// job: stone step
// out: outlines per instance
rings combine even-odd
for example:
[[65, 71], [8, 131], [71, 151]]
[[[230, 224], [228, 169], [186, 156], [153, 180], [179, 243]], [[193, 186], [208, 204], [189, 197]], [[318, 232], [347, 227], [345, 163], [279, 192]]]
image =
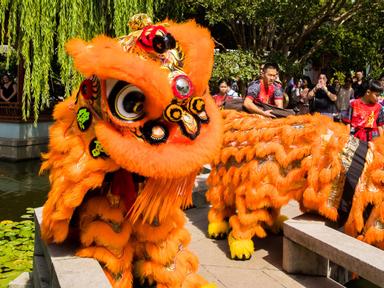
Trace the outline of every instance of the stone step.
[[29, 272], [23, 272], [15, 279], [8, 284], [8, 288], [32, 288], [34, 287], [32, 281], [31, 273]]
[[384, 287], [384, 251], [356, 239], [326, 225], [323, 218], [313, 215], [304, 215], [284, 222], [284, 227], [283, 269], [289, 273], [297, 273], [328, 276], [328, 259], [352, 272], [356, 272], [362, 277], [377, 285]]
[[42, 220], [42, 207], [35, 209], [35, 241], [34, 272], [33, 270], [35, 288], [82, 288], [86, 287], [99, 288], [112, 288], [100, 265], [95, 259], [75, 257], [76, 247], [70, 243], [64, 243], [59, 245], [53, 244], [46, 245], [41, 239], [40, 234], [40, 227]]

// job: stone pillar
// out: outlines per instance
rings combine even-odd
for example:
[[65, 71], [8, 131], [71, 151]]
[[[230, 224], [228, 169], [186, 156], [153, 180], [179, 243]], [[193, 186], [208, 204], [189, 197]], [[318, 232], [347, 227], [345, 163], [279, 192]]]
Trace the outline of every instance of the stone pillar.
[[292, 241], [285, 237], [283, 239], [283, 268], [287, 273], [323, 276], [328, 277], [328, 260], [325, 258]]
[[53, 122], [39, 122], [35, 127], [33, 123], [10, 123], [0, 122], [0, 159], [15, 161], [38, 158], [40, 158], [40, 154], [47, 151], [48, 141], [48, 135], [49, 127]]

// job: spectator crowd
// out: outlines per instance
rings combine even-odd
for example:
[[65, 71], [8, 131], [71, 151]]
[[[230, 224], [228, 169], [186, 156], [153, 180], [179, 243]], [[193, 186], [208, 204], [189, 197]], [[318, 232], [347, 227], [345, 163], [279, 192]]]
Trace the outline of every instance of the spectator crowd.
[[309, 76], [293, 77], [282, 83], [279, 78], [279, 68], [277, 64], [267, 63], [262, 66], [261, 74], [248, 84], [245, 95], [241, 95], [237, 83], [238, 79], [231, 81], [221, 79], [218, 84], [218, 92], [212, 96], [220, 109], [235, 109], [273, 118], [296, 114], [297, 115], [320, 113], [337, 121], [342, 122], [349, 126], [351, 134], [364, 141], [369, 141], [383, 134], [384, 116], [384, 74], [377, 79], [365, 80], [363, 70], [357, 70], [353, 75], [349, 75], [340, 80], [335, 74], [330, 80], [326, 74], [321, 71], [314, 85]]

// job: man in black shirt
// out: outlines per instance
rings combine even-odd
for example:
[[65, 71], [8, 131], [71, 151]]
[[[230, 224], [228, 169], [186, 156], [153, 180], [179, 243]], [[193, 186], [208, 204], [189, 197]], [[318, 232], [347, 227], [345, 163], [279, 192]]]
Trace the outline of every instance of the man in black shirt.
[[322, 114], [326, 115], [332, 118], [334, 113], [337, 113], [337, 109], [335, 103], [337, 99], [336, 92], [333, 87], [327, 84], [327, 78], [325, 74], [320, 74], [317, 85], [311, 90], [308, 94], [309, 99], [311, 99], [311, 112], [318, 112]]
[[362, 70], [358, 70], [355, 72], [355, 76], [357, 80], [357, 81], [352, 84], [352, 87], [354, 91], [354, 98], [357, 99], [362, 97], [365, 93], [367, 84], [364, 81], [363, 76], [363, 72]]

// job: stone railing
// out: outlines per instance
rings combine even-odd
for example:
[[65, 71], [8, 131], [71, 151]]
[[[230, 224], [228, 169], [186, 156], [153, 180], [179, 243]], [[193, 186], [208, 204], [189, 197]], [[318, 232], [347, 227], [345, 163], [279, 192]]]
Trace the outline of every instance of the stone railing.
[[33, 287], [36, 288], [82, 288], [86, 287], [99, 288], [112, 288], [100, 265], [96, 260], [88, 258], [82, 258], [74, 256], [76, 247], [70, 243], [64, 243], [60, 245], [51, 244], [47, 245], [41, 240], [40, 233], [40, 225], [42, 221], [42, 208], [35, 209], [35, 245], [33, 265]]
[[[21, 103], [16, 103], [0, 102], [0, 122], [32, 122], [35, 120], [34, 119], [31, 114], [31, 116], [27, 121], [23, 120], [22, 113], [22, 107]], [[39, 114], [39, 121], [51, 121], [52, 119], [52, 113], [53, 109], [51, 108], [47, 108]], [[33, 114], [33, 112], [30, 113]]]
[[329, 261], [333, 262], [349, 271], [354, 272], [363, 278], [381, 287], [384, 287], [384, 251], [360, 241], [326, 225], [323, 219], [317, 216], [307, 215], [303, 215], [284, 222], [283, 259], [283, 268], [287, 273], [324, 276], [329, 277]]

